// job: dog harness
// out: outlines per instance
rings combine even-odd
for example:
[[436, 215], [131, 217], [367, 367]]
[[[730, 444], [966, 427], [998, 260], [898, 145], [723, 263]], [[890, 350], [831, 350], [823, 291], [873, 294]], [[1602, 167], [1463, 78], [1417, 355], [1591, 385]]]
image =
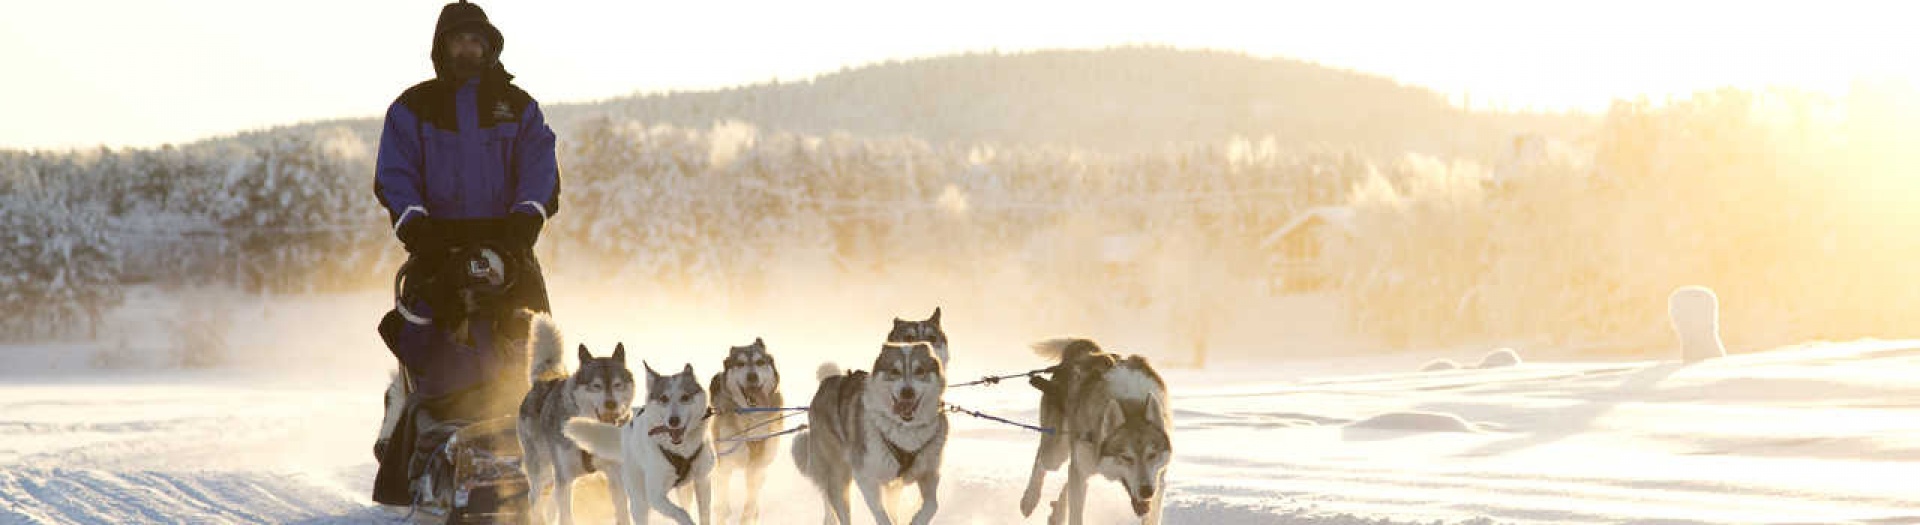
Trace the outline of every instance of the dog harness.
[[677, 455], [669, 451], [663, 446], [659, 447], [660, 451], [674, 468], [676, 473], [675, 481], [669, 486], [678, 487], [685, 483], [690, 472], [693, 459], [703, 451], [704, 443], [686, 456]]
[[[889, 451], [899, 466], [899, 470], [895, 477], [904, 477], [912, 467], [916, 461], [918, 455], [925, 447], [927, 443], [923, 443], [922, 448], [911, 451], [904, 450], [891, 441], [883, 438], [883, 443], [887, 445]], [[931, 443], [931, 439], [927, 441]]]

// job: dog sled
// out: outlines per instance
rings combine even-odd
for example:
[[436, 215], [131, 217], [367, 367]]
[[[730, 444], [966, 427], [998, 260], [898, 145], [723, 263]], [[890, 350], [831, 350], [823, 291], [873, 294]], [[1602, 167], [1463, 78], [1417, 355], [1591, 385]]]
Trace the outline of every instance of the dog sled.
[[495, 220], [475, 220], [447, 225], [448, 251], [435, 258], [412, 257], [395, 278], [395, 306], [382, 321], [378, 332], [400, 365], [388, 392], [390, 422], [374, 447], [379, 463], [372, 496], [376, 502], [404, 509], [409, 520], [421, 523], [468, 524], [525, 523], [528, 483], [520, 467], [521, 453], [514, 417], [527, 390], [525, 345], [531, 308], [546, 309], [545, 300], [514, 293], [517, 281], [539, 278], [537, 263], [489, 238], [501, 229]]
[[520, 465], [521, 455], [513, 416], [507, 415], [470, 423], [463, 422], [446, 424], [429, 433], [441, 434], [422, 440], [429, 443], [438, 442], [429, 450], [416, 450], [419, 471], [411, 474], [412, 501], [406, 511], [411, 520], [418, 523], [454, 525], [524, 523], [528, 486]]

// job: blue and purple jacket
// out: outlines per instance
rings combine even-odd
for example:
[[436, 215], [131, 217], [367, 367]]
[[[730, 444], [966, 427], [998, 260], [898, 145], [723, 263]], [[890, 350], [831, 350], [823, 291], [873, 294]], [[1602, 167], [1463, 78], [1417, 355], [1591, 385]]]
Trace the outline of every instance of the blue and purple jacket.
[[496, 66], [491, 72], [461, 83], [441, 77], [425, 81], [405, 91], [388, 109], [376, 163], [375, 192], [396, 228], [411, 217], [428, 216], [445, 219], [499, 218], [511, 213], [526, 213], [548, 218], [558, 212], [559, 176], [555, 155], [555, 137], [536, 101], [509, 82], [512, 76]]

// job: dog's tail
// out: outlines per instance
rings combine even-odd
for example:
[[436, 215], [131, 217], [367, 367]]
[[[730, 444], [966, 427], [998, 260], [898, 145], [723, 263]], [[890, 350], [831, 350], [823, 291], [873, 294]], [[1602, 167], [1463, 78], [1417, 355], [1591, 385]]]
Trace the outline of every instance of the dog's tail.
[[390, 376], [390, 381], [387, 389], [383, 396], [384, 414], [379, 433], [376, 437], [375, 444], [375, 454], [376, 458], [384, 457], [385, 450], [389, 444], [406, 408], [406, 380], [397, 369]]
[[[802, 430], [795, 435], [791, 444], [790, 454], [796, 467], [806, 478], [815, 479], [815, 474], [811, 467], [813, 461], [810, 450], [810, 443], [812, 430]], [[844, 370], [835, 363], [829, 362], [820, 364], [816, 371], [816, 378], [824, 384], [828, 379], [844, 374]], [[816, 483], [820, 482], [816, 479]]]
[[1097, 344], [1088, 339], [1080, 338], [1055, 338], [1033, 344], [1032, 348], [1036, 355], [1050, 362], [1062, 362], [1070, 360], [1075, 356], [1100, 353], [1102, 351]]
[[379, 437], [383, 439], [391, 435], [392, 431], [397, 424], [406, 402], [406, 390], [405, 380], [397, 369], [391, 373], [388, 387], [383, 396], [383, 406], [385, 411]]
[[620, 432], [619, 427], [584, 417], [576, 417], [568, 420], [563, 429], [563, 434], [574, 441], [582, 449], [599, 459], [617, 461], [623, 457]]
[[816, 381], [823, 381], [827, 378], [843, 374], [843, 370], [835, 363], [827, 362], [829, 363], [822, 363], [818, 368], [816, 372]]
[[529, 384], [537, 383], [544, 379], [549, 379], [566, 375], [562, 369], [563, 347], [559, 330], [549, 314], [535, 313], [530, 322], [530, 333], [528, 338], [529, 366]]
[[805, 477], [812, 478], [814, 473], [811, 469], [810, 442], [810, 436], [811, 430], [804, 430], [797, 433], [791, 444], [791, 456], [796, 467]]

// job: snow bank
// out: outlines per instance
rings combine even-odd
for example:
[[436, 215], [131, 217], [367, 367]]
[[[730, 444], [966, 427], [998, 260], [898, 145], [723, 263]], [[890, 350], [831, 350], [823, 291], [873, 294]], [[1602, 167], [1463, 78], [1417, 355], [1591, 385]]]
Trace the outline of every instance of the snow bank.
[[1719, 307], [1716, 294], [1706, 287], [1690, 285], [1676, 288], [1669, 297], [1669, 317], [1680, 342], [1682, 359], [1688, 363], [1726, 356], [1726, 352], [1719, 333]]
[[1480, 431], [1479, 426], [1453, 414], [1433, 412], [1406, 411], [1385, 413], [1350, 423], [1348, 428], [1424, 432], [1464, 432], [1471, 433]]
[[1518, 366], [1522, 361], [1516, 350], [1503, 347], [1491, 351], [1482, 358], [1476, 368], [1492, 368]]

